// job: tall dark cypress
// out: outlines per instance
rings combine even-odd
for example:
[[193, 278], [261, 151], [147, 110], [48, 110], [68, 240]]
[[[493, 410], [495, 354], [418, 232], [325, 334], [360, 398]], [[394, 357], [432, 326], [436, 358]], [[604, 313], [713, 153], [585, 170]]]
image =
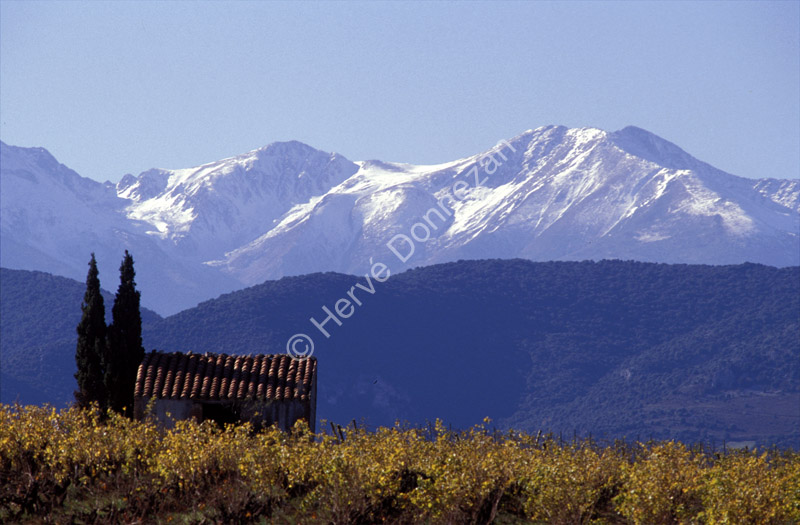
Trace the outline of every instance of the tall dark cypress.
[[92, 252], [86, 282], [86, 289], [82, 305], [82, 317], [77, 327], [78, 338], [75, 357], [78, 371], [75, 375], [78, 385], [78, 390], [74, 393], [77, 404], [83, 407], [87, 407], [94, 402], [98, 403], [101, 409], [105, 410], [107, 397], [104, 380], [104, 360], [106, 353], [106, 331], [104, 302], [100, 289], [99, 274], [94, 253]]
[[126, 250], [120, 269], [120, 283], [112, 310], [113, 321], [108, 330], [108, 347], [105, 383], [108, 390], [109, 407], [118, 412], [124, 412], [131, 417], [133, 413], [133, 398], [137, 369], [144, 356], [141, 334], [140, 293], [135, 287], [135, 274], [132, 257]]

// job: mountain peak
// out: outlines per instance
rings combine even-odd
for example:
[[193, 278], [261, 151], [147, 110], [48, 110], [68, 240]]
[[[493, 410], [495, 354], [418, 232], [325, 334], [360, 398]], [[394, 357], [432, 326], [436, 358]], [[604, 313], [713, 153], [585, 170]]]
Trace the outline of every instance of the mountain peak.
[[[611, 133], [595, 127], [569, 128], [553, 124], [526, 131], [483, 152], [447, 163], [427, 166], [376, 161], [351, 162], [339, 154], [325, 152], [298, 141], [275, 142], [243, 154], [191, 168], [168, 170], [157, 169], [123, 177], [114, 190], [73, 173], [41, 149], [2, 146], [2, 262], [61, 273], [68, 263], [70, 276], [85, 275], [85, 255], [96, 250], [112, 261], [122, 249], [130, 249], [151, 262], [150, 274], [142, 273], [142, 288], [164, 312], [192, 305], [190, 298], [204, 298], [203, 289], [223, 290], [284, 276], [328, 270], [359, 274], [370, 260], [394, 265], [393, 272], [408, 261], [417, 266], [462, 259], [522, 257], [533, 260], [554, 260], [619, 258], [664, 262], [724, 264], [748, 261], [782, 266], [798, 264], [798, 184], [740, 179], [709, 166], [660, 137], [633, 125]], [[183, 275], [203, 277], [195, 282]]]
[[674, 144], [644, 129], [634, 126], [628, 126], [622, 129], [609, 134], [610, 141], [619, 148], [629, 154], [671, 169], [693, 169], [702, 163]]
[[302, 142], [295, 140], [288, 141], [282, 141], [274, 142], [257, 149], [250, 153], [262, 158], [267, 156], [298, 155], [306, 156], [311, 155], [322, 155], [330, 157], [343, 157], [335, 152], [326, 152], [315, 148]]
[[49, 170], [57, 170], [61, 165], [49, 151], [42, 147], [21, 147], [0, 143], [2, 148], [3, 164], [8, 164], [33, 166], [37, 165]]
[[46, 149], [42, 147], [22, 147], [1, 143], [0, 148], [0, 164], [4, 173], [12, 174], [31, 183], [44, 180], [49, 180], [68, 189], [82, 199], [106, 193], [103, 183], [81, 176], [73, 170], [62, 164]]

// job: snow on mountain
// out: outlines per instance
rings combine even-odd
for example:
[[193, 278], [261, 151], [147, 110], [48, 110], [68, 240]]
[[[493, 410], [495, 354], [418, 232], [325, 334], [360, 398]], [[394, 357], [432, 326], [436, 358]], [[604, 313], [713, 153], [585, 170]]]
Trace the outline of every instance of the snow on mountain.
[[800, 180], [796, 179], [758, 179], [753, 186], [761, 194], [777, 203], [794, 210], [800, 213]]
[[409, 267], [468, 258], [526, 258], [534, 260], [572, 260], [614, 258], [667, 262], [722, 264], [750, 261], [779, 266], [800, 264], [800, 180], [740, 178], [718, 170], [643, 129], [629, 127], [616, 132], [548, 126], [526, 132], [472, 157], [430, 167], [375, 161], [352, 162], [339, 155], [322, 152], [298, 142], [276, 143], [242, 155], [186, 170], [152, 169], [137, 176], [127, 175], [115, 187], [81, 178], [40, 148], [28, 149], [2, 145], [2, 265], [14, 268], [39, 269], [83, 279], [89, 251], [113, 254], [108, 265], [115, 266], [125, 246], [135, 254], [144, 304], [167, 314], [219, 293], [287, 275], [329, 270], [362, 274], [375, 262], [384, 262], [396, 272]]
[[102, 286], [109, 290], [115, 290], [119, 281], [119, 267], [125, 248], [134, 253], [139, 287], [145, 292], [144, 306], [152, 307], [162, 313], [172, 313], [239, 286], [236, 280], [191, 261], [183, 261], [167, 255], [159, 242], [146, 234], [150, 224], [128, 218], [125, 211], [130, 202], [118, 196], [112, 183], [102, 184], [79, 175], [56, 161], [47, 151], [41, 148], [20, 148], [0, 143], [0, 266], [13, 269], [40, 270], [85, 281], [90, 253], [96, 253]]
[[153, 228], [147, 233], [165, 241], [182, 256], [209, 259], [241, 246], [274, 226], [274, 222], [294, 205], [306, 202], [311, 198], [325, 193], [354, 173], [358, 166], [338, 155], [324, 153], [299, 142], [273, 144], [240, 156], [189, 169], [173, 170], [151, 170], [142, 174], [138, 178], [126, 177], [117, 186], [118, 196], [132, 200], [127, 210], [128, 218], [146, 222]]
[[119, 212], [125, 203], [115, 195], [114, 190], [92, 180], [80, 177], [77, 173], [60, 164], [44, 148], [19, 148], [0, 143], [1, 190], [0, 195], [0, 235], [2, 266], [23, 269], [31, 258], [48, 270], [57, 273], [69, 272], [71, 264], [63, 259], [64, 254], [79, 247], [81, 238], [93, 237], [101, 241], [100, 228], [118, 229], [128, 222]]
[[[753, 181], [729, 175], [697, 160], [665, 140], [636, 127], [610, 133], [597, 129], [570, 129], [554, 126], [528, 131], [490, 152], [440, 166], [416, 166], [375, 162], [358, 162], [360, 171], [319, 199], [294, 207], [271, 231], [214, 263], [247, 284], [291, 274], [325, 270], [362, 273], [369, 267], [369, 257], [398, 269], [466, 258], [522, 257], [534, 260], [565, 260], [611, 258], [719, 264], [749, 261], [777, 265], [798, 265], [798, 214], [780, 204], [800, 192], [783, 187], [783, 199], [776, 202], [771, 189], [755, 190]], [[412, 241], [397, 240], [393, 244], [405, 262], [385, 246], [400, 233]], [[458, 180], [463, 198], [449, 198]], [[411, 229], [419, 222], [417, 239], [431, 238], [424, 243], [414, 239]], [[497, 161], [485, 170], [482, 165], [489, 157]]]

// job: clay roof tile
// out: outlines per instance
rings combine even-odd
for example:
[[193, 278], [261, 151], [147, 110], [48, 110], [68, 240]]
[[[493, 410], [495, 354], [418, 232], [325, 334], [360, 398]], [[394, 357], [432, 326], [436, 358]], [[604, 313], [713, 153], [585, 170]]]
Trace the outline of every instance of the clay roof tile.
[[165, 399], [198, 399], [213, 400], [217, 399], [238, 400], [250, 399], [271, 401], [294, 400], [307, 400], [315, 380], [317, 363], [315, 358], [296, 360], [285, 354], [275, 355], [237, 356], [224, 354], [167, 353], [152, 351], [145, 355], [137, 371], [134, 396], [144, 398], [157, 397]]

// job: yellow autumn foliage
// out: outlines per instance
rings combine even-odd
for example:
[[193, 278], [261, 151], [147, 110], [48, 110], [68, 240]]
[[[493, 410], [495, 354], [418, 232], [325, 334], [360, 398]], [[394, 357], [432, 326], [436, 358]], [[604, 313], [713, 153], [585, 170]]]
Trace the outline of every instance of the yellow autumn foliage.
[[485, 424], [464, 432], [449, 432], [440, 421], [431, 429], [381, 428], [371, 433], [350, 427], [340, 435], [312, 434], [302, 421], [288, 434], [273, 428], [256, 432], [248, 425], [219, 427], [211, 422], [182, 421], [167, 431], [148, 421], [133, 421], [113, 414], [103, 417], [95, 410], [0, 406], [0, 522], [59, 523], [83, 522], [226, 523], [635, 523], [781, 524], [800, 523], [800, 455], [794, 451], [709, 453], [672, 442], [601, 447], [589, 442], [562, 443], [552, 438], [513, 432], [502, 434], [488, 431]]

